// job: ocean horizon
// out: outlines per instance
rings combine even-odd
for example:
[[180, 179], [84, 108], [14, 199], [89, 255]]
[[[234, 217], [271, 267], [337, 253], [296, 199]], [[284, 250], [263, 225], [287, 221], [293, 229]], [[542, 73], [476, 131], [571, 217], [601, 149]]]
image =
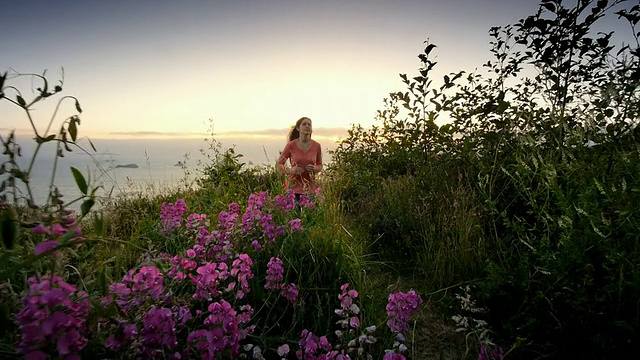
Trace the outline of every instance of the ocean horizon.
[[[94, 152], [87, 140], [77, 140], [86, 153], [74, 147], [71, 152], [64, 152], [64, 157], [58, 157], [55, 176], [53, 183], [63, 196], [65, 203], [81, 196], [70, 169], [76, 167], [89, 182], [90, 188], [99, 187], [95, 194], [101, 199], [111, 199], [132, 194], [156, 195], [179, 186], [190, 186], [201, 174], [200, 170], [211, 161], [214, 151], [208, 148], [210, 143], [202, 139], [93, 139]], [[239, 160], [249, 166], [274, 166], [285, 143], [280, 139], [225, 138], [217, 141], [221, 144], [221, 153], [232, 146], [237, 154], [242, 155]], [[35, 160], [30, 179], [35, 202], [39, 205], [44, 205], [48, 195], [55, 161], [55, 144], [51, 142], [42, 146]], [[27, 168], [35, 148], [35, 143], [32, 139], [18, 138], [22, 153], [18, 161], [23, 170]], [[336, 148], [336, 143], [321, 143], [323, 147], [323, 159], [326, 164], [330, 161], [329, 151]], [[7, 155], [3, 155], [3, 162], [7, 160]]]

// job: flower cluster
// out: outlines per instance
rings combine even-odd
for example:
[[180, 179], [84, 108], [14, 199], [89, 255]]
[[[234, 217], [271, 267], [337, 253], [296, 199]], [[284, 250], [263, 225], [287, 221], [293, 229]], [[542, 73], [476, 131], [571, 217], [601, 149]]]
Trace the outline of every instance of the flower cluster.
[[188, 336], [187, 341], [193, 345], [200, 358], [212, 360], [230, 348], [232, 357], [237, 357], [240, 351], [240, 341], [244, 340], [249, 333], [253, 332], [254, 327], [241, 328], [241, 326], [249, 322], [253, 313], [253, 309], [248, 305], [241, 306], [239, 312], [234, 309], [231, 304], [222, 299], [218, 302], [211, 303], [207, 309], [209, 313], [206, 317], [203, 322], [206, 328], [193, 331]]
[[[361, 311], [354, 301], [359, 296], [357, 291], [353, 289], [349, 289], [350, 284], [346, 283], [341, 286], [341, 292], [338, 296], [340, 303], [340, 307], [334, 311], [341, 318], [336, 324], [340, 325], [341, 330], [336, 330], [336, 334], [339, 342], [335, 347], [331, 345], [325, 336], [318, 336], [307, 330], [303, 330], [300, 340], [298, 344], [298, 349], [295, 353], [298, 359], [312, 360], [345, 360], [355, 358], [362, 358], [373, 359], [372, 355], [365, 352], [365, 345], [369, 345], [376, 342], [376, 338], [372, 335], [376, 330], [376, 326], [370, 326], [366, 328], [358, 335], [360, 328], [360, 320], [358, 316]], [[289, 344], [285, 344], [278, 347], [277, 352], [280, 357], [284, 359], [290, 352]], [[404, 359], [405, 357], [393, 351], [385, 355], [385, 359]]]
[[389, 294], [388, 303], [386, 307], [387, 314], [389, 317], [387, 324], [390, 330], [396, 334], [396, 341], [394, 342], [392, 351], [387, 349], [383, 360], [389, 360], [396, 359], [401, 360], [406, 358], [401, 354], [408, 350], [404, 344], [409, 318], [417, 312], [419, 306], [424, 301], [413, 289], [406, 293], [401, 292]]
[[322, 204], [324, 201], [324, 195], [322, 192], [321, 188], [316, 188], [314, 193], [304, 195], [300, 196], [299, 205], [301, 208], [305, 208], [313, 210], [315, 209], [317, 204]]
[[345, 283], [340, 288], [342, 292], [338, 297], [340, 301], [341, 309], [336, 309], [335, 313], [344, 318], [337, 323], [343, 328], [347, 329], [351, 328], [356, 329], [360, 327], [360, 322], [358, 316], [360, 310], [358, 306], [354, 303], [354, 299], [358, 297], [358, 292], [352, 289], [348, 289], [350, 283]]
[[75, 215], [75, 211], [64, 209], [53, 214], [49, 213], [42, 215], [42, 222], [31, 229], [32, 233], [41, 236], [44, 240], [37, 244], [34, 250], [35, 255], [39, 255], [55, 248], [65, 242], [76, 242], [79, 246], [84, 238], [80, 236], [82, 231], [81, 227], [77, 222]]
[[191, 318], [191, 314], [187, 309], [180, 307], [171, 308], [154, 306], [142, 314], [141, 319], [141, 325], [140, 330], [136, 324], [120, 318], [114, 319], [118, 324], [114, 332], [105, 340], [105, 347], [114, 353], [120, 351], [125, 352], [137, 358], [152, 359], [160, 358], [179, 359], [183, 357], [178, 350], [178, 331], [184, 329], [187, 320]]
[[289, 221], [289, 224], [291, 232], [299, 231], [303, 231], [304, 229], [301, 223], [301, 219], [297, 218], [298, 219], [293, 219]]
[[269, 203], [270, 199], [268, 192], [263, 191], [257, 194], [251, 194], [248, 199], [247, 209], [255, 210], [259, 210], [266, 206]]
[[[133, 350], [137, 356], [145, 358], [156, 358], [160, 355], [171, 358], [166, 352], [177, 348], [176, 325], [178, 320], [182, 326], [191, 315], [184, 308], [176, 307], [175, 312], [166, 306], [170, 305], [171, 292], [165, 291], [164, 281], [166, 277], [154, 266], [144, 266], [137, 271], [132, 269], [123, 277], [122, 281], [108, 286], [111, 294], [102, 299], [103, 305], [110, 306], [113, 302], [122, 316], [115, 317], [107, 328], [114, 330], [105, 341], [105, 347], [112, 351], [127, 350]], [[137, 321], [141, 321], [141, 326], [136, 325]]]
[[387, 324], [392, 332], [405, 334], [406, 333], [409, 317], [416, 313], [420, 304], [422, 304], [423, 300], [414, 290], [411, 290], [406, 293], [401, 292], [389, 294], [388, 303], [386, 307], [387, 314], [389, 317]]
[[196, 273], [198, 275], [189, 274], [189, 276], [196, 288], [193, 298], [211, 301], [213, 297], [219, 297], [222, 293], [219, 289], [220, 283], [229, 277], [228, 267], [226, 263], [222, 262], [218, 264], [214, 263], [207, 263], [197, 268]]
[[[115, 302], [122, 311], [127, 312], [133, 310], [149, 300], [153, 302], [160, 299], [164, 292], [163, 275], [155, 266], [145, 266], [136, 271], [132, 269], [124, 276], [122, 282], [116, 283], [109, 286], [109, 290], [115, 295]], [[107, 302], [113, 298], [113, 294], [104, 301]]]
[[296, 302], [297, 298], [298, 298], [299, 292], [296, 285], [293, 283], [289, 283], [291, 284], [282, 284], [281, 286], [281, 290], [280, 294], [284, 297], [291, 302]]
[[286, 284], [282, 282], [283, 278], [284, 270], [282, 260], [276, 257], [272, 257], [268, 263], [267, 266], [266, 280], [265, 289], [270, 290], [281, 290], [281, 295], [289, 300], [289, 301], [294, 302], [297, 300], [298, 293], [298, 289], [294, 283]]
[[239, 205], [235, 202], [231, 202], [228, 207], [228, 211], [221, 211], [218, 217], [218, 228], [221, 230], [229, 230], [236, 226], [240, 209]]
[[186, 228], [189, 229], [196, 229], [202, 226], [209, 226], [209, 222], [206, 218], [206, 214], [201, 214], [193, 213], [188, 216], [186, 220]]
[[166, 349], [175, 349], [178, 345], [175, 331], [176, 326], [172, 311], [167, 308], [160, 308], [153, 306], [143, 317], [143, 327], [140, 336], [140, 344], [145, 358], [153, 359], [163, 357]]
[[[113, 351], [124, 351], [133, 350], [136, 356], [149, 359], [158, 358], [189, 358], [193, 355], [207, 359], [212, 359], [228, 350], [235, 354], [239, 351], [240, 343], [254, 328], [243, 326], [250, 321], [253, 311], [249, 305], [240, 306], [239, 311], [233, 308], [230, 303], [221, 298], [225, 293], [232, 293], [237, 286], [234, 299], [240, 299], [249, 289], [248, 280], [252, 278], [250, 256], [241, 253], [230, 268], [226, 263], [205, 263], [199, 266], [197, 262], [185, 258], [175, 257], [170, 260], [173, 265], [166, 278], [155, 268], [145, 266], [138, 273], [130, 272], [121, 283], [115, 284], [109, 288], [116, 294], [115, 304], [119, 307], [124, 318], [117, 317], [111, 321], [118, 324], [113, 334], [108, 337], [105, 346]], [[189, 308], [172, 304], [174, 300], [172, 292], [164, 290], [160, 280], [185, 280], [188, 276], [194, 288], [192, 299], [197, 303], [208, 302], [207, 311], [196, 310], [194, 316]], [[178, 336], [184, 336], [193, 347], [178, 352]], [[204, 326], [187, 334], [183, 331], [186, 327], [187, 321]], [[139, 316], [138, 313], [150, 305], [150, 309]], [[142, 321], [140, 329], [134, 323]], [[221, 282], [231, 281], [228, 285]], [[187, 276], [181, 271], [188, 272]]]
[[[41, 281], [30, 279], [30, 287], [23, 301], [24, 307], [16, 319], [22, 335], [18, 350], [28, 357], [41, 358], [49, 357], [75, 358], [87, 344], [86, 334], [89, 328], [98, 330], [97, 338], [105, 338], [103, 351], [115, 357], [184, 359], [189, 358], [213, 359], [222, 356], [238, 357], [242, 349], [241, 344], [254, 329], [253, 325], [249, 326], [253, 313], [253, 308], [246, 303], [254, 278], [250, 244], [255, 241], [257, 250], [266, 251], [282, 236], [290, 232], [303, 231], [302, 219], [292, 219], [289, 213], [296, 207], [293, 192], [271, 197], [266, 193], [252, 194], [244, 214], [237, 203], [229, 204], [228, 210], [219, 214], [217, 223], [212, 228], [206, 214], [187, 214], [187, 204], [181, 199], [173, 203], [163, 203], [160, 218], [163, 232], [168, 235], [178, 230], [189, 238], [193, 245], [180, 255], [161, 254], [159, 263], [129, 270], [121, 280], [108, 286], [108, 292], [100, 301], [106, 312], [93, 317], [98, 324], [85, 325], [89, 310], [88, 296], [54, 275], [46, 277]], [[319, 337], [306, 330], [302, 335], [299, 345], [304, 358], [333, 359], [347, 359], [346, 354], [333, 350], [326, 337]], [[286, 284], [282, 262], [278, 257], [272, 257], [268, 265], [265, 289], [278, 291], [289, 300], [295, 303], [299, 294], [295, 284]], [[81, 229], [74, 220], [59, 220], [51, 226], [39, 225], [32, 230], [36, 234], [66, 241], [72, 236], [79, 237]], [[356, 313], [349, 316], [350, 327], [360, 326]], [[253, 356], [261, 357], [261, 348], [252, 345]], [[42, 245], [37, 249], [40, 253], [51, 249]], [[350, 290], [345, 290], [349, 297], [358, 297]]]
[[313, 209], [315, 208], [315, 203], [312, 199], [311, 196], [305, 195], [301, 195], [300, 198], [299, 203], [302, 208], [306, 208]]
[[283, 275], [284, 271], [282, 260], [276, 257], [272, 257], [267, 265], [266, 280], [265, 289], [269, 290], [278, 289], [280, 288], [280, 283], [283, 279]]
[[295, 199], [295, 195], [292, 190], [288, 190], [285, 194], [279, 194], [274, 197], [274, 201], [276, 209], [281, 212], [289, 212], [295, 209], [296, 204]]
[[292, 192], [285, 195], [276, 195], [273, 199], [265, 192], [249, 195], [248, 203], [244, 213], [240, 214], [240, 206], [234, 202], [230, 204], [227, 211], [221, 211], [218, 217], [217, 229], [213, 231], [206, 237], [200, 237], [207, 242], [199, 241], [200, 245], [204, 246], [211, 242], [212, 249], [209, 259], [217, 261], [225, 260], [232, 256], [234, 246], [241, 242], [251, 245], [252, 249], [257, 251], [275, 243], [279, 237], [285, 235], [288, 227], [293, 231], [302, 231], [301, 222], [280, 223], [281, 217], [286, 217], [295, 206], [295, 199]]
[[186, 252], [187, 258], [183, 258], [176, 255], [168, 261], [173, 265], [167, 274], [167, 275], [175, 281], [180, 282], [186, 278], [186, 272], [196, 269], [197, 265], [196, 261], [192, 260], [200, 255], [193, 249], [188, 249]]
[[296, 352], [297, 359], [334, 359], [339, 352], [335, 350], [332, 351], [332, 347], [325, 335], [318, 337], [306, 329], [302, 331], [300, 341], [298, 342], [299, 348]]
[[65, 359], [80, 359], [79, 354], [89, 341], [84, 336], [86, 329], [85, 323], [89, 310], [89, 302], [86, 292], [78, 291], [75, 286], [67, 283], [56, 275], [48, 275], [40, 279], [32, 276], [28, 281], [29, 287], [22, 301], [24, 306], [15, 318], [16, 323], [20, 326], [21, 340], [16, 349], [28, 358], [45, 358], [55, 354]]
[[251, 270], [253, 263], [249, 255], [245, 254], [240, 254], [237, 259], [233, 261], [231, 273], [232, 276], [236, 277], [237, 281], [239, 284], [239, 289], [237, 289], [236, 296], [237, 299], [242, 299], [246, 293], [250, 292], [250, 287], [248, 281], [254, 277], [254, 276]]
[[187, 205], [183, 199], [178, 199], [175, 204], [163, 202], [161, 206], [161, 212], [160, 217], [163, 230], [164, 228], [165, 235], [169, 235], [173, 230], [180, 228], [183, 221], [183, 216], [187, 211]]
[[[286, 226], [284, 225], [277, 225], [274, 220], [273, 215], [264, 212], [258, 209], [249, 210], [249, 207], [242, 217], [242, 231], [246, 237], [247, 236], [257, 237], [256, 235], [260, 234], [260, 237], [266, 238], [266, 244], [271, 245], [275, 243], [276, 238], [285, 234]], [[263, 246], [256, 238], [252, 243], [255, 250], [260, 250]]]
[[346, 344], [348, 354], [352, 354], [358, 357], [362, 357], [365, 352], [365, 346], [375, 343], [377, 340], [372, 334], [376, 331], [376, 326], [371, 326], [366, 328], [358, 336], [358, 332], [361, 326], [359, 317], [360, 309], [354, 301], [359, 296], [357, 291], [353, 289], [349, 289], [350, 284], [346, 283], [341, 286], [341, 294], [337, 296], [340, 301], [340, 309], [335, 309], [335, 313], [342, 318], [336, 324], [340, 325], [341, 329], [335, 332], [339, 340]]

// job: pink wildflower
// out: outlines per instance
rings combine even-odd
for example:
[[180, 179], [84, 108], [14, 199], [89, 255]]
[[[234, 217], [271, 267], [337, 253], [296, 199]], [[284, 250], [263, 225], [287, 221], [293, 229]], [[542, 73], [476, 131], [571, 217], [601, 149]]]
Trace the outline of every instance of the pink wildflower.
[[409, 319], [409, 317], [416, 313], [420, 304], [423, 302], [422, 298], [413, 290], [406, 293], [399, 292], [390, 294], [388, 300], [386, 310], [389, 317], [387, 324], [391, 331], [404, 334], [406, 332]]
[[57, 240], [52, 240], [48, 241], [44, 241], [35, 246], [34, 252], [36, 256], [48, 251], [58, 246], [59, 244]]

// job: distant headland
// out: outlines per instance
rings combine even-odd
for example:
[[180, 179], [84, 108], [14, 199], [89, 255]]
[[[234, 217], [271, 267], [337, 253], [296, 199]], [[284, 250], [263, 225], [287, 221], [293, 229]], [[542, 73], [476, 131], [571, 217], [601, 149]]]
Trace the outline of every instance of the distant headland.
[[138, 165], [134, 163], [129, 163], [131, 164], [117, 165], [116, 164], [115, 168], [139, 168], [139, 166]]

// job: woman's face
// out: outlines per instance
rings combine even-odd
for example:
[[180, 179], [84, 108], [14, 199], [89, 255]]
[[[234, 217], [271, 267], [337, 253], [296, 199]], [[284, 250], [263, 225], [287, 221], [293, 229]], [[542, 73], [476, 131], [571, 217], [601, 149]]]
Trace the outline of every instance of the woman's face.
[[300, 124], [298, 130], [301, 134], [311, 134], [312, 132], [312, 124], [310, 119], [304, 119]]

